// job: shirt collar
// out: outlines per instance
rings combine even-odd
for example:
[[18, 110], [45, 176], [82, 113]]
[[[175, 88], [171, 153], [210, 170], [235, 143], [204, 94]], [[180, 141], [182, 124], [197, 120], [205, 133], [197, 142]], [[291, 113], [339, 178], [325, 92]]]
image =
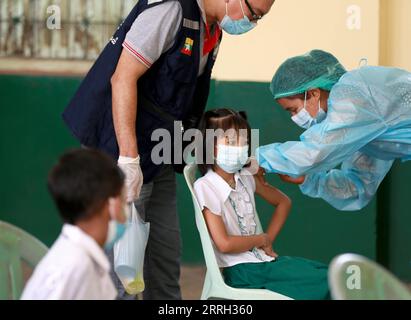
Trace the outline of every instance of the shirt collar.
[[217, 189], [219, 193], [222, 197], [224, 202], [225, 202], [233, 191], [236, 192], [238, 191], [238, 182], [240, 181], [243, 183], [240, 172], [237, 172], [234, 176], [234, 177], [236, 184], [236, 190], [232, 189], [229, 185], [222, 177], [212, 170], [209, 170], [208, 174], [207, 175], [210, 181]]
[[110, 272], [110, 265], [108, 260], [103, 250], [97, 243], [94, 239], [87, 234], [78, 227], [73, 225], [65, 224], [62, 231], [62, 235], [67, 238], [70, 242], [79, 247], [83, 250], [86, 251], [89, 256], [105, 271]]
[[205, 11], [204, 7], [204, 3], [203, 1], [205, 0], [197, 0], [198, 5], [200, 9], [204, 23], [207, 24], [206, 14]]

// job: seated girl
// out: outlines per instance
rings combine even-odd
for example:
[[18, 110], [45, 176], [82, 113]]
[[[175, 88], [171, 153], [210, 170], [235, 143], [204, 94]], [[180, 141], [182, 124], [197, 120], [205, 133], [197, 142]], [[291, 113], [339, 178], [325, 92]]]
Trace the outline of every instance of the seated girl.
[[[221, 132], [213, 139], [215, 147], [210, 148], [205, 137], [203, 149], [203, 164], [198, 165], [203, 175], [194, 185], [195, 192], [213, 242], [215, 254], [227, 285], [237, 288], [267, 289], [298, 300], [309, 300], [330, 299], [327, 278], [328, 267], [321, 263], [300, 258], [279, 256], [273, 251], [273, 244], [285, 223], [291, 208], [291, 201], [287, 196], [277, 189], [267, 184], [261, 174], [252, 175], [251, 167], [247, 168], [250, 154], [250, 128], [245, 115], [228, 109], [222, 109], [207, 112], [202, 119], [201, 128], [204, 137], [211, 132]], [[257, 234], [256, 214], [254, 192], [275, 207], [275, 212], [265, 233]], [[239, 132], [246, 132], [245, 136]]]

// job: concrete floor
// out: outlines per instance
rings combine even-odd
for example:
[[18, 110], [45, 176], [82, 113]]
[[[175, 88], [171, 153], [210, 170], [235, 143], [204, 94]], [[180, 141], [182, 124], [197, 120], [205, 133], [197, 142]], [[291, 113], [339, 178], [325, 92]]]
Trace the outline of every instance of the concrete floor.
[[183, 266], [181, 270], [181, 280], [180, 282], [182, 291], [182, 295], [184, 300], [200, 300], [204, 281], [206, 272], [206, 268], [203, 266]]
[[[182, 292], [183, 300], [200, 300], [206, 271], [206, 268], [203, 266], [183, 266], [181, 270], [181, 281], [180, 281]], [[411, 284], [408, 285], [411, 292]]]

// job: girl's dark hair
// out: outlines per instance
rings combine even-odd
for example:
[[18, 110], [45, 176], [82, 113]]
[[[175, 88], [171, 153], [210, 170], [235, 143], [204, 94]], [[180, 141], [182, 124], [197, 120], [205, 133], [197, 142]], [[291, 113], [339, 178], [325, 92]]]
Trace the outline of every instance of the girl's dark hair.
[[[199, 128], [201, 132], [203, 140], [202, 153], [202, 159], [200, 159], [198, 167], [202, 175], [205, 175], [209, 169], [212, 169], [214, 165], [214, 148], [209, 148], [207, 130], [212, 130], [215, 132], [218, 130], [222, 130], [225, 132], [231, 129], [236, 130], [238, 134], [242, 130], [247, 130], [247, 141], [250, 146], [251, 144], [251, 128], [247, 120], [247, 114], [241, 110], [240, 112], [227, 108], [218, 109], [209, 111], [204, 114], [201, 120]], [[214, 142], [211, 146], [215, 146], [217, 137], [214, 137]], [[210, 163], [210, 159], [213, 159], [213, 163]], [[251, 154], [251, 150], [249, 150], [249, 157]]]

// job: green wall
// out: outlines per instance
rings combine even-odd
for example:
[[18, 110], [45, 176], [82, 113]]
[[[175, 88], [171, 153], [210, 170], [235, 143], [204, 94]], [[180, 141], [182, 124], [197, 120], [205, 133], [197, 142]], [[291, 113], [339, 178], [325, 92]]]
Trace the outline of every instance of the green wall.
[[397, 162], [385, 180], [378, 194], [378, 215], [377, 220], [378, 230], [377, 247], [379, 248], [378, 259], [391, 270], [394, 270], [397, 276], [411, 282], [411, 216], [410, 201], [411, 190], [410, 186], [411, 178], [411, 162], [402, 163]]
[[[63, 124], [60, 115], [79, 84], [80, 78], [12, 76], [2, 75], [0, 79], [1, 108], [0, 127], [1, 141], [0, 146], [1, 178], [0, 193], [0, 219], [13, 223], [27, 230], [49, 245], [54, 241], [58, 234], [61, 226], [57, 213], [48, 195], [45, 182], [48, 170], [63, 151], [78, 145]], [[411, 217], [406, 201], [411, 173], [411, 164], [403, 164], [393, 170], [377, 199], [364, 210], [353, 213], [338, 212], [323, 201], [304, 197], [296, 186], [283, 184], [276, 176], [270, 176], [268, 180], [293, 198], [294, 207], [288, 222], [278, 240], [275, 249], [279, 254], [301, 256], [327, 262], [340, 253], [353, 252], [386, 262], [394, 272], [406, 279], [411, 280], [411, 237], [410, 233]], [[293, 125], [287, 114], [275, 108], [266, 83], [235, 83], [214, 81], [208, 107], [230, 107], [247, 111], [253, 128], [260, 129], [260, 143], [264, 144], [297, 139], [301, 131]], [[184, 263], [203, 263], [202, 252], [194, 221], [191, 199], [182, 177], [178, 176], [178, 196], [184, 247], [183, 259]], [[267, 223], [274, 209], [258, 199], [257, 204], [263, 223]]]

